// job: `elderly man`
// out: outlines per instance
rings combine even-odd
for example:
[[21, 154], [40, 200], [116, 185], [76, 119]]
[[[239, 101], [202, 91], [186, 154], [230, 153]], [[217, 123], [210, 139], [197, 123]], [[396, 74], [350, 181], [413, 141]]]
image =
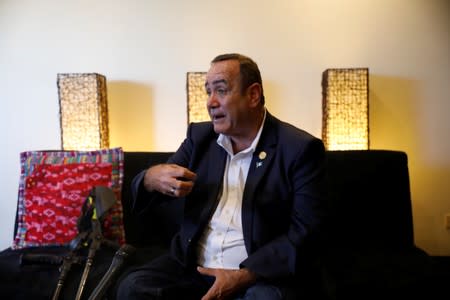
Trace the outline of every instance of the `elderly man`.
[[143, 210], [146, 206], [165, 201], [184, 201], [184, 218], [178, 233], [173, 239], [170, 253], [154, 260], [130, 273], [119, 285], [118, 299], [285, 299], [300, 287], [318, 246], [323, 220], [326, 215], [324, 196], [325, 152], [322, 141], [304, 131], [274, 117], [266, 110], [261, 76], [257, 64], [250, 58], [240, 54], [223, 54], [213, 59], [206, 77], [205, 87], [208, 95], [207, 106], [211, 121], [190, 124], [184, 141], [167, 163], [154, 166], [139, 174], [133, 182], [136, 193], [134, 209]]

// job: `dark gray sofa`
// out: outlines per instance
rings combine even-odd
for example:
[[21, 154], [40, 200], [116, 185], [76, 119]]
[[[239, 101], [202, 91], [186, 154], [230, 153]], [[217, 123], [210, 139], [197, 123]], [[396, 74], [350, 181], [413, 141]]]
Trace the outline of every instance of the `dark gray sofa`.
[[[327, 151], [328, 167], [328, 192], [332, 210], [327, 242], [318, 270], [317, 294], [313, 295], [311, 299], [378, 299], [391, 296], [400, 296], [406, 299], [433, 299], [434, 295], [443, 290], [448, 274], [433, 258], [415, 245], [414, 238], [407, 155], [403, 151], [369, 150], [367, 151]], [[168, 152], [125, 152], [124, 181], [122, 195], [125, 228], [127, 243], [139, 248], [136, 254], [127, 262], [128, 266], [136, 266], [161, 254], [167, 250], [172, 236], [177, 230], [183, 207], [182, 201], [171, 201], [139, 215], [133, 215], [130, 209], [131, 193], [130, 189], [131, 181], [136, 174], [151, 165], [163, 162], [172, 154]], [[69, 251], [64, 246], [21, 250], [4, 249], [0, 254], [0, 293], [3, 299], [50, 299], [58, 279], [58, 265], [46, 263], [21, 264], [20, 258], [23, 253], [46, 253], [63, 256]], [[116, 250], [105, 246], [97, 254], [84, 293], [86, 300], [107, 269]], [[81, 274], [83, 265], [73, 267], [65, 285], [61, 299], [73, 299]], [[115, 291], [112, 285], [111, 294]]]

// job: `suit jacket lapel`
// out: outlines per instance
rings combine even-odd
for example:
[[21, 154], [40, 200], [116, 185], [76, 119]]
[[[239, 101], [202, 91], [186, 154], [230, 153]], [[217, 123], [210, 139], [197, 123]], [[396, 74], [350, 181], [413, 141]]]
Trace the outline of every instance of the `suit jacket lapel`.
[[275, 155], [277, 137], [273, 122], [273, 118], [268, 112], [262, 133], [255, 152], [254, 152], [248, 173], [244, 190], [242, 208], [242, 223], [245, 243], [248, 253], [252, 253], [251, 246], [252, 236], [251, 236], [253, 224], [253, 206], [255, 202], [254, 196], [261, 180], [269, 169]]
[[209, 164], [208, 168], [207, 189], [208, 187], [207, 196], [207, 201], [205, 206], [202, 212], [201, 217], [202, 222], [208, 222], [210, 215], [212, 214], [216, 207], [221, 194], [222, 193], [223, 179], [227, 155], [225, 151], [214, 141], [214, 145], [211, 145], [208, 152], [208, 160]]

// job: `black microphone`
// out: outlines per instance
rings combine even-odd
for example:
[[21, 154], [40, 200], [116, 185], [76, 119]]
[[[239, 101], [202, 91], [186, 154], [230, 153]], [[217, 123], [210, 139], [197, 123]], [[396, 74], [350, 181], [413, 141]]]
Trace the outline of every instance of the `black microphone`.
[[133, 255], [136, 250], [134, 247], [128, 244], [124, 244], [124, 245], [120, 247], [115, 254], [109, 268], [99, 283], [90, 296], [88, 300], [100, 300], [104, 295], [108, 289], [110, 285], [114, 282], [115, 278], [120, 271], [123, 266], [125, 261], [129, 256]]

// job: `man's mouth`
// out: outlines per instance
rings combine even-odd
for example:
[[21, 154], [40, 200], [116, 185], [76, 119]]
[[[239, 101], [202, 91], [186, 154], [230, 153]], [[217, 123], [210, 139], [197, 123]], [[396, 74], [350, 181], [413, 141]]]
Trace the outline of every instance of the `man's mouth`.
[[212, 121], [219, 121], [221, 120], [226, 116], [223, 114], [216, 113], [218, 114], [213, 114], [212, 117]]

